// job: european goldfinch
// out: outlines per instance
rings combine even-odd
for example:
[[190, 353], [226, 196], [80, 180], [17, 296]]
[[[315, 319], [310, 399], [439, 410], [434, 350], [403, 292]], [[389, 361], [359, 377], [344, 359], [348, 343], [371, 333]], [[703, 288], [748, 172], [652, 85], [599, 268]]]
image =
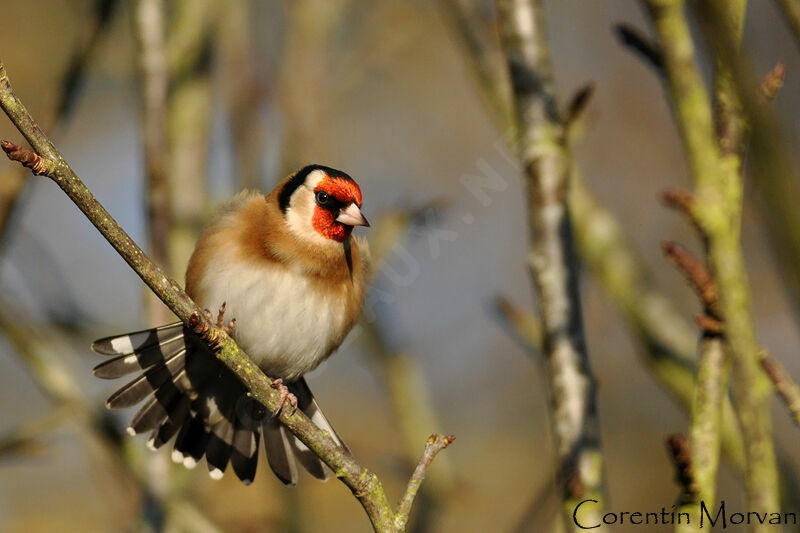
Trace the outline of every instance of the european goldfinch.
[[[185, 291], [203, 308], [224, 310], [227, 316], [236, 318], [230, 335], [268, 376], [282, 379], [294, 404], [343, 445], [315, 401], [303, 377], [338, 348], [359, 317], [363, 303], [368, 255], [366, 243], [351, 236], [353, 226], [369, 226], [361, 212], [362, 196], [358, 184], [346, 173], [319, 165], [310, 165], [289, 176], [268, 195], [244, 191], [223, 206], [204, 230], [188, 263]], [[296, 485], [298, 475], [295, 458], [317, 479], [329, 478], [325, 465], [260, 404], [248, 396], [236, 376], [181, 322], [158, 328], [101, 339], [91, 345], [95, 352], [116, 356], [93, 369], [97, 377], [111, 379], [141, 370], [145, 371], [112, 395], [105, 404], [111, 409], [126, 408], [147, 400], [129, 423], [129, 434], [150, 433], [148, 445], [155, 450], [176, 435], [172, 459], [192, 468], [205, 454], [211, 478], [221, 478], [228, 464], [246, 485], [254, 479], [261, 432], [271, 470], [286, 484]]]

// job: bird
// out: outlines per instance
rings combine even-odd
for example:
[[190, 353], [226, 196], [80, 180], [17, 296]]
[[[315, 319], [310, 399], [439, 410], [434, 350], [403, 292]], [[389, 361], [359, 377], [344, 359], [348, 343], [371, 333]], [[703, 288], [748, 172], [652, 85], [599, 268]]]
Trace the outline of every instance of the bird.
[[[369, 250], [365, 239], [352, 235], [355, 226], [370, 226], [362, 211], [362, 193], [356, 181], [345, 172], [314, 163], [299, 170], [280, 182], [269, 194], [245, 190], [220, 207], [201, 233], [186, 269], [185, 291], [210, 316], [210, 309], [219, 309], [217, 325], [225, 328], [237, 343], [281, 390], [281, 398], [306, 414], [318, 427], [327, 431], [342, 448], [348, 449], [322, 412], [304, 378], [339, 347], [360, 316], [369, 268]], [[328, 480], [329, 472], [320, 459], [286, 429], [276, 416], [251, 397], [233, 372], [217, 359], [211, 349], [188, 327], [178, 322], [164, 326], [100, 339], [91, 344], [94, 352], [111, 357], [92, 370], [97, 378], [114, 379], [137, 372], [137, 376], [110, 396], [105, 405], [111, 409], [127, 408], [145, 402], [126, 427], [129, 435], [149, 434], [147, 446], [156, 450], [174, 438], [172, 460], [193, 469], [205, 456], [211, 478], [221, 479], [228, 465], [246, 486], [254, 480], [261, 437], [270, 468], [282, 482], [293, 487], [298, 481], [298, 463], [317, 479]], [[234, 318], [224, 325], [225, 316]]]

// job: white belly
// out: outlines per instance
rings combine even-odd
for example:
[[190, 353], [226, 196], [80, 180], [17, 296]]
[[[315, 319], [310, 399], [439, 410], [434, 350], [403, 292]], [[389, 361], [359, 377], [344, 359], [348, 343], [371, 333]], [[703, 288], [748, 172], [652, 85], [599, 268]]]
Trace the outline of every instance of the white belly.
[[224, 259], [210, 261], [199, 291], [203, 296], [200, 305], [215, 312], [222, 303], [226, 303], [225, 320], [237, 319], [232, 336], [251, 358], [270, 376], [292, 380], [312, 370], [337, 348], [350, 326], [346, 321], [343, 301], [332, 294], [321, 293], [302, 274], [265, 265], [239, 266]]

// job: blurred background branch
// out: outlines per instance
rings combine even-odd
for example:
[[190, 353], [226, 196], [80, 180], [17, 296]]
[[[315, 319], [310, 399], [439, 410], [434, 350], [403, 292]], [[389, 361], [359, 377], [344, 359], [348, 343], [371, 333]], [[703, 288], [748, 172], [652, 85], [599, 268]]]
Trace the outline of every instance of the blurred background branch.
[[[498, 25], [512, 87], [519, 157], [524, 171], [530, 241], [529, 262], [537, 293], [543, 333], [542, 351], [547, 361], [546, 371], [550, 388], [553, 431], [555, 436], [559, 469], [564, 468], [562, 516], [568, 530], [579, 530], [574, 514], [578, 503], [586, 499], [603, 500], [603, 468], [596, 398], [596, 381], [591, 371], [584, 334], [578, 283], [578, 264], [574, 250], [572, 226], [567, 206], [570, 173], [567, 139], [555, 99], [555, 89], [542, 3], [536, 0], [497, 1]], [[580, 517], [590, 523], [597, 523], [599, 515]], [[601, 504], [595, 507], [597, 514], [603, 508]]]
[[[81, 33], [77, 39], [70, 57], [63, 68], [57, 89], [51, 97], [52, 107], [41, 119], [44, 126], [48, 129], [56, 128], [62, 119], [68, 118], [81, 92], [89, 63], [113, 20], [119, 4], [119, 0], [95, 0], [88, 22], [81, 27]], [[13, 214], [15, 205], [25, 185], [28, 171], [17, 166], [10, 166], [0, 176], [0, 242], [4, 242], [8, 237], [7, 226]]]
[[[749, 507], [764, 512], [779, 508], [777, 467], [774, 452], [768, 399], [770, 390], [757, 358], [758, 348], [750, 314], [749, 288], [740, 245], [742, 186], [737, 141], [726, 145], [726, 136], [741, 129], [741, 125], [718, 128], [724, 134], [720, 139], [715, 132], [711, 106], [699, 70], [682, 0], [648, 0], [646, 4], [663, 49], [666, 79], [678, 126], [695, 180], [695, 205], [692, 212], [707, 240], [709, 265], [719, 290], [720, 312], [724, 318], [726, 352], [732, 361], [733, 371], [734, 404], [742, 431], [745, 448], [746, 468], [745, 484]], [[738, 116], [726, 118], [738, 104], [737, 95], [729, 93], [731, 80], [729, 72], [723, 71], [717, 75], [717, 92], [720, 96], [720, 121], [736, 122], [740, 120]], [[735, 4], [728, 4], [718, 13], [729, 39], [734, 42], [740, 32], [742, 15], [732, 11], [743, 11], [746, 3], [742, 1]]]

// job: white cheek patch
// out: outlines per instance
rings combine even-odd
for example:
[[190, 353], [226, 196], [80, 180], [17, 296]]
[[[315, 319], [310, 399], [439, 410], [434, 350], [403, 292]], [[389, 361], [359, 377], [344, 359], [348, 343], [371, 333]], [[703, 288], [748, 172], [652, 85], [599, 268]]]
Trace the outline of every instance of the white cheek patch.
[[313, 226], [312, 219], [316, 206], [314, 190], [319, 183], [326, 175], [322, 170], [316, 170], [308, 175], [304, 184], [293, 193], [290, 204], [285, 216], [289, 230], [296, 236], [315, 244], [328, 246], [337, 244], [336, 242], [321, 235]]

